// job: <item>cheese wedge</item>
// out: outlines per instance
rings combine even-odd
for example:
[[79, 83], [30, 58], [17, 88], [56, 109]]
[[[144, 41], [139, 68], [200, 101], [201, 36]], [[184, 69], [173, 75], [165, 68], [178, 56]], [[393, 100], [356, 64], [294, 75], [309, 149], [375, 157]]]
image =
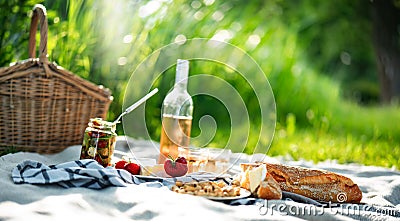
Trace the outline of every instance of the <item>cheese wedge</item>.
[[240, 185], [241, 187], [246, 189], [249, 190], [249, 173], [248, 175], [249, 170], [245, 170], [239, 177], [240, 177]]
[[266, 166], [265, 164], [261, 164], [261, 165], [255, 168], [248, 170], [249, 186], [251, 192], [255, 192], [257, 188], [266, 177], [267, 171]]

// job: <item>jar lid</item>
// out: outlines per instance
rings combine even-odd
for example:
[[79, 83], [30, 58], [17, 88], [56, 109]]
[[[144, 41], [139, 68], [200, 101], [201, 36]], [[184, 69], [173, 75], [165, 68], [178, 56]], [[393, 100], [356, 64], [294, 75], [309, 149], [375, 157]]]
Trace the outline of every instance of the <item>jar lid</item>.
[[116, 124], [112, 122], [106, 121], [101, 118], [91, 118], [89, 123], [88, 125], [92, 127], [94, 127], [100, 129], [109, 129], [113, 131], [115, 131], [116, 127]]

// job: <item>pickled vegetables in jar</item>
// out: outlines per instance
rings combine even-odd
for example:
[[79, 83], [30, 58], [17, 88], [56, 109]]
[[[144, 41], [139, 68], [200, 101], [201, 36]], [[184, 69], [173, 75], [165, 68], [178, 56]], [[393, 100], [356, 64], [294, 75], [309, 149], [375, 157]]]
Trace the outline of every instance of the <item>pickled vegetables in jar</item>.
[[116, 142], [116, 137], [117, 135], [115, 131], [116, 127], [116, 123], [106, 121], [99, 118], [92, 118], [88, 124], [88, 126], [85, 130], [84, 135], [81, 151], [80, 159], [93, 159], [97, 161], [101, 165], [105, 167], [111, 166], [111, 161], [113, 154]]

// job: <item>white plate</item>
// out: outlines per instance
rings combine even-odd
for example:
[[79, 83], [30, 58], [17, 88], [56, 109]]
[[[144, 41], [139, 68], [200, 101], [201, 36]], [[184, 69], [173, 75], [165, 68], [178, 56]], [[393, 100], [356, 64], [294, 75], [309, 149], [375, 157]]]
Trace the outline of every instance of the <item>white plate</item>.
[[201, 196], [206, 198], [208, 199], [218, 201], [235, 200], [245, 198], [251, 195], [251, 192], [245, 189], [241, 188], [240, 191], [240, 195], [238, 196], [228, 197], [224, 197], [208, 196]]

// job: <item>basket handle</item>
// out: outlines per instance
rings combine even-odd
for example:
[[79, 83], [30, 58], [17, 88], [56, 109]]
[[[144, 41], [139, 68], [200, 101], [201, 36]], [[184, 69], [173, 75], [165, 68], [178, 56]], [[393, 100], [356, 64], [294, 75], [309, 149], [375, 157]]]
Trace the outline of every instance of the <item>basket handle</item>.
[[40, 35], [39, 56], [39, 61], [42, 62], [46, 62], [48, 61], [47, 56], [47, 42], [48, 26], [46, 9], [43, 5], [39, 4], [36, 4], [33, 9], [33, 14], [31, 20], [31, 24], [29, 38], [29, 58], [35, 58], [36, 56], [36, 34], [38, 23], [39, 18], [40, 20]]

